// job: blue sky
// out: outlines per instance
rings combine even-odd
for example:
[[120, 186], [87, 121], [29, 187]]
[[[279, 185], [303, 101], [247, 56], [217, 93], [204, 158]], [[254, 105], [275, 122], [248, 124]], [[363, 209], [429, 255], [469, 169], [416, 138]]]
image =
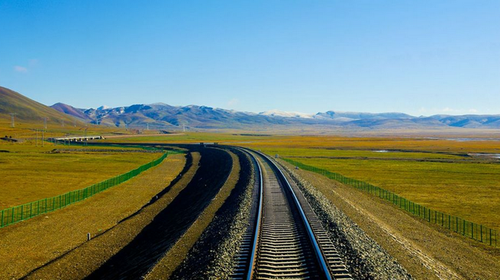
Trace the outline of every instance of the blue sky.
[[500, 1], [463, 0], [388, 1], [358, 0], [328, 1], [183, 1], [15, 1], [0, 0], [0, 84], [47, 105], [62, 102], [81, 108], [162, 102], [173, 105], [203, 105], [243, 111], [259, 112], [274, 109], [312, 113], [328, 111], [403, 112], [415, 115], [483, 113], [500, 115]]

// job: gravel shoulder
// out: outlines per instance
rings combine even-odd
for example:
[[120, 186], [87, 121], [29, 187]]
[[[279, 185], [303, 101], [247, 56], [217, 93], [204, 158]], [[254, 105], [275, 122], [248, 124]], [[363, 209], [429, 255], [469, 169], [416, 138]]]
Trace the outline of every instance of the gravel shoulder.
[[258, 195], [254, 191], [254, 185], [255, 183], [253, 162], [248, 155], [238, 149], [231, 150], [238, 155], [241, 168], [238, 180], [230, 195], [216, 213], [214, 218], [191, 249], [181, 265], [179, 265], [169, 279], [230, 279], [235, 265], [235, 256], [239, 250], [245, 233], [250, 222], [250, 214], [254, 199]]
[[[346, 186], [315, 173], [301, 170], [293, 170], [303, 180], [313, 186], [329, 201], [337, 208], [344, 213], [361, 229], [374, 240], [416, 279], [498, 279], [500, 275], [500, 250], [489, 247], [448, 231], [409, 215], [387, 202], [353, 188]], [[292, 169], [290, 164], [282, 163]]]
[[[120, 185], [98, 194], [86, 200], [56, 211], [1, 229], [0, 236], [0, 279], [18, 279], [36, 270], [31, 276], [37, 279], [72, 279], [79, 278], [94, 262], [98, 262], [110, 254], [115, 243], [111, 239], [109, 243], [99, 243], [99, 237], [117, 234], [109, 230], [116, 227], [119, 222], [137, 211], [179, 174], [186, 162], [184, 155], [171, 155], [163, 163]], [[89, 247], [89, 244], [96, 244], [97, 255], [68, 262], [76, 253]], [[87, 242], [87, 233], [91, 234], [92, 238], [91, 242]]]
[[130, 242], [89, 275], [86, 279], [142, 279], [187, 231], [200, 215], [210, 204], [219, 192], [231, 172], [233, 164], [230, 154], [220, 149], [198, 145], [191, 145], [189, 150], [199, 152], [201, 157], [199, 163], [199, 167], [187, 186], [162, 210]]
[[406, 270], [389, 254], [346, 215], [330, 201], [315, 187], [305, 180], [298, 176], [294, 170], [289, 168], [285, 168], [287, 175], [290, 179], [292, 185], [296, 185], [320, 220], [330, 239], [336, 247], [348, 270], [354, 279], [413, 279]]
[[232, 160], [232, 167], [229, 175], [224, 184], [212, 201], [205, 209], [198, 218], [164, 256], [151, 270], [144, 279], [166, 279], [170, 278], [175, 269], [181, 264], [188, 254], [188, 253], [214, 218], [216, 213], [228, 198], [238, 182], [241, 168], [238, 157], [233, 153], [228, 151]]

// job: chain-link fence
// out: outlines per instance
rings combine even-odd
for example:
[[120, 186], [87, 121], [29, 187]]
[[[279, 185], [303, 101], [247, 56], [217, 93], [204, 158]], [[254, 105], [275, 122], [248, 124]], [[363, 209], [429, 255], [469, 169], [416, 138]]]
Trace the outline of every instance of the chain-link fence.
[[290, 159], [282, 158], [282, 159], [295, 166], [304, 170], [315, 172], [342, 183], [362, 190], [391, 202], [400, 208], [427, 221], [441, 226], [455, 232], [492, 246], [499, 247], [498, 238], [498, 231], [480, 224], [474, 223], [452, 215], [446, 214], [442, 212], [430, 209], [426, 207], [408, 200], [390, 191], [372, 185], [366, 182], [346, 177], [337, 173], [307, 165]]
[[126, 173], [117, 176], [82, 189], [72, 191], [54, 197], [48, 198], [5, 209], [0, 211], [0, 228], [46, 213], [62, 208], [90, 197], [109, 188], [122, 183], [159, 164], [167, 157], [168, 153], [164, 153], [161, 157]]

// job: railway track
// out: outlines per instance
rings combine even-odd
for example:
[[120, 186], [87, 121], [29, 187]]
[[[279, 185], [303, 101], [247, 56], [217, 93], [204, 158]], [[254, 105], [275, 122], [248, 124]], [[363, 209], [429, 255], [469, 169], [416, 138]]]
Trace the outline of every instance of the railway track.
[[255, 194], [256, 200], [253, 207], [250, 222], [242, 244], [237, 255], [236, 264], [232, 278], [237, 279], [351, 279], [351, 278], [337, 251], [305, 198], [295, 185], [290, 184], [285, 175], [271, 159], [260, 153], [247, 150], [254, 162], [257, 178], [255, 186]]

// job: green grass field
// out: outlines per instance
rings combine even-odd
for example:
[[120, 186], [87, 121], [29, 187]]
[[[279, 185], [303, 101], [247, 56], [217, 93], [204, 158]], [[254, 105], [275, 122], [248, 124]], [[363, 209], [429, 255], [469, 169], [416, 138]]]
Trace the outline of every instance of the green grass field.
[[[274, 157], [277, 153], [281, 158], [289, 158], [305, 164], [338, 173], [348, 177], [364, 181], [391, 191], [410, 200], [436, 210], [463, 218], [467, 220], [494, 228], [500, 229], [500, 180], [500, 163], [499, 159], [468, 156], [469, 153], [493, 153], [500, 143], [496, 141], [479, 141], [475, 143], [438, 140], [430, 144], [428, 140], [408, 139], [375, 139], [371, 147], [368, 140], [355, 138], [332, 141], [330, 148], [325, 140], [320, 147], [321, 140], [312, 139], [309, 146], [303, 141], [299, 141], [295, 147], [292, 141], [284, 141], [280, 147], [279, 141], [250, 145]], [[381, 148], [395, 151], [393, 152], [380, 152]]]
[[[484, 140], [462, 142], [442, 139], [383, 137], [298, 136], [278, 136], [244, 133], [225, 134], [189, 132], [185, 133], [108, 139], [104, 142], [135, 143], [184, 143], [217, 142], [221, 144], [245, 146], [259, 150], [274, 156], [275, 154], [350, 177], [368, 182], [396, 193], [406, 198], [436, 210], [495, 228], [500, 229], [500, 216], [498, 209], [500, 202], [500, 164], [498, 159], [472, 157], [470, 153], [500, 153], [500, 141], [482, 141]], [[41, 154], [42, 148], [38, 147], [38, 152], [29, 151], [33, 145], [20, 145], [4, 144], [0, 150], [10, 145], [12, 151], [17, 149], [19, 154], [9, 160], [10, 169], [0, 171], [6, 176], [15, 176], [10, 181], [20, 180], [22, 184], [39, 177], [40, 186], [12, 191], [12, 187], [0, 189], [0, 198], [9, 192], [20, 194], [17, 199], [0, 205], [16, 205], [28, 201], [21, 202], [20, 197], [39, 197], [41, 193], [59, 194], [62, 187], [65, 191], [85, 186], [121, 173], [153, 159], [144, 155], [142, 159], [136, 154], [125, 157], [118, 155], [89, 155]], [[55, 166], [44, 166], [43, 162], [48, 158], [55, 162]], [[21, 159], [25, 166], [13, 165], [14, 159]], [[7, 166], [3, 162], [10, 157], [0, 154], [0, 164]], [[48, 193], [42, 185], [58, 185], [55, 192], [53, 187], [48, 187]], [[49, 151], [55, 147], [44, 147], [45, 151]], [[93, 178], [82, 174], [97, 174]], [[23, 170], [28, 175], [22, 179]]]
[[348, 159], [344, 160], [313, 158], [295, 158], [298, 162], [339, 173], [348, 177], [364, 181], [391, 191], [410, 200], [436, 210], [457, 216], [473, 222], [495, 228], [500, 230], [500, 213], [498, 209], [500, 202], [500, 182], [498, 178], [500, 171], [500, 164], [423, 162], [387, 160], [370, 160]]
[[[500, 204], [500, 163], [498, 159], [471, 156], [472, 153], [500, 153], [500, 142], [481, 139], [474, 141], [456, 141], [443, 139], [398, 137], [352, 137], [330, 136], [279, 136], [252, 134], [222, 134], [190, 132], [174, 135], [120, 138], [118, 142], [149, 142], [178, 143], [217, 142], [221, 144], [245, 146], [259, 150], [273, 156], [277, 154], [281, 157], [289, 158], [310, 165], [368, 182], [391, 191], [415, 202], [436, 210], [494, 228], [500, 229], [500, 212], [498, 208]], [[456, 135], [450, 138], [468, 136], [466, 135]]]
[[203, 142], [207, 143], [216, 142], [223, 144], [243, 144], [247, 142], [261, 141], [271, 139], [277, 139], [286, 138], [283, 136], [276, 136], [257, 134], [230, 134], [214, 133], [194, 132], [184, 133], [180, 132], [176, 134], [154, 135], [150, 136], [146, 135], [139, 137], [129, 137], [125, 136], [122, 138], [110, 138], [103, 141], [103, 142], [124, 143], [198, 143]]
[[335, 149], [313, 148], [262, 148], [262, 150], [269, 154], [282, 156], [283, 157], [320, 157], [327, 158], [325, 157], [334, 158], [369, 158], [392, 159], [418, 159], [425, 160], [425, 159], [432, 160], [438, 159], [461, 160], [465, 158], [459, 155], [439, 153], [421, 152], [389, 152], [386, 150], [349, 150]]
[[[43, 148], [28, 144], [10, 144], [0, 143], [0, 150], [5, 151], [0, 153], [0, 176], [1, 180], [0, 189], [0, 210], [40, 199], [55, 196], [73, 190], [82, 188], [126, 172], [136, 168], [159, 157], [160, 153], [94, 152], [76, 152], [50, 153], [54, 148], [75, 149], [83, 148], [76, 146], [55, 146], [50, 143], [46, 143]], [[124, 148], [116, 148], [122, 150]]]

